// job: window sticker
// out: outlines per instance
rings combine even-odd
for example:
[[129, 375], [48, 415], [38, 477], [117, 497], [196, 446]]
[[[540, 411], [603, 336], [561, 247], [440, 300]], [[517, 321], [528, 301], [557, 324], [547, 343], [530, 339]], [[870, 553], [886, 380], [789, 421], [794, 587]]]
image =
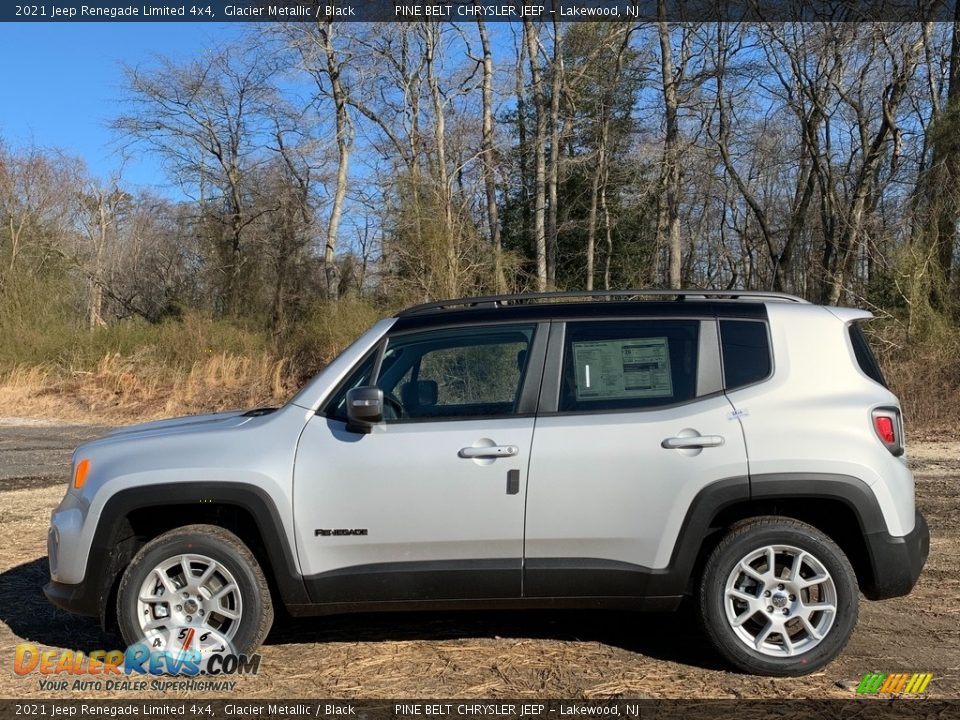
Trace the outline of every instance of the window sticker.
[[668, 342], [667, 337], [652, 337], [648, 338], [573, 342], [573, 356], [576, 373], [576, 400], [587, 400], [671, 397], [673, 393]]

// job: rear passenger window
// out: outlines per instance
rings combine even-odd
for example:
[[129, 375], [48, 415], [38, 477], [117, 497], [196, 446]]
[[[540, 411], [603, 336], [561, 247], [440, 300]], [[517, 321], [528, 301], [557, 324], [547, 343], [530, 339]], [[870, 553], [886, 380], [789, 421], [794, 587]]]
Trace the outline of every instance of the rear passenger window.
[[696, 392], [699, 321], [693, 320], [658, 321], [571, 322], [567, 324], [564, 353], [564, 363], [559, 411], [624, 410], [648, 408], [672, 404], [694, 399]]
[[766, 323], [759, 321], [729, 320], [720, 320], [721, 345], [723, 360], [724, 386], [728, 390], [735, 389], [763, 380], [769, 376], [772, 368], [768, 335]]

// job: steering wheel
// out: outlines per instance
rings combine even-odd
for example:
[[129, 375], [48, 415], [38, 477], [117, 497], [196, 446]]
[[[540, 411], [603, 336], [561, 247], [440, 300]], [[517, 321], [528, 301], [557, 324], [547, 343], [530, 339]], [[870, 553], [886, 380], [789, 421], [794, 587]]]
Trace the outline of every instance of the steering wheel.
[[391, 393], [384, 393], [384, 419], [393, 419], [393, 420], [402, 418], [404, 414], [402, 403]]

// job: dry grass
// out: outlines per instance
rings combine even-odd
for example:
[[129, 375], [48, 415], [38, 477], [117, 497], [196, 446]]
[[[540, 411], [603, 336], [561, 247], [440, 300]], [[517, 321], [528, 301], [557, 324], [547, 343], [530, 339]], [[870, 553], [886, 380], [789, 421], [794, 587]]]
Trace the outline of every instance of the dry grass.
[[909, 431], [932, 431], [953, 426], [960, 420], [960, 332], [952, 325], [940, 319], [924, 336], [909, 340], [905, 325], [894, 321], [874, 321], [865, 325], [872, 346], [891, 389], [900, 400]]
[[145, 419], [235, 408], [283, 403], [293, 389], [286, 373], [288, 362], [264, 353], [251, 357], [222, 353], [212, 354], [186, 368], [156, 366], [135, 355], [124, 357], [117, 353], [103, 355], [93, 371], [66, 371], [51, 367], [18, 367], [0, 377], [0, 414], [24, 417], [57, 417], [65, 420], [108, 423], [119, 423], [141, 418]]
[[16, 326], [6, 327], [0, 314], [0, 328], [15, 341], [0, 345], [0, 414], [21, 417], [43, 417], [104, 424], [125, 423], [131, 420], [280, 403], [388, 311], [359, 300], [344, 300], [333, 304], [321, 303], [297, 323], [275, 334], [254, 323], [218, 318], [190, 311], [181, 318], [153, 325], [135, 321], [119, 322], [91, 332], [63, 322], [33, 322], [18, 316]]
[[954, 426], [960, 416], [960, 347], [918, 346], [884, 363], [885, 374], [892, 389], [901, 402], [908, 428], [927, 430]]

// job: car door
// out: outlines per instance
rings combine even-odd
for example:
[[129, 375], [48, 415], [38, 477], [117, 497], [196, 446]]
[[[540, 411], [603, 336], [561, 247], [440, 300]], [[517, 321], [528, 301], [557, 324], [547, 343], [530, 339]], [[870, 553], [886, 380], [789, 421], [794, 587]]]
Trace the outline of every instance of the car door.
[[[520, 597], [525, 486], [548, 324], [507, 323], [491, 325], [431, 329], [393, 334], [364, 361], [307, 424], [298, 444], [294, 474], [294, 510], [299, 558], [312, 599], [320, 603], [351, 603]], [[377, 384], [384, 392], [384, 422], [365, 435], [347, 431], [344, 398], [349, 387]]]
[[722, 390], [716, 323], [711, 317], [567, 322], [553, 324], [529, 475], [525, 551], [525, 595], [533, 597], [592, 596], [635, 596], [683, 592], [687, 577], [670, 578], [674, 548], [694, 499], [703, 489], [721, 481], [745, 498], [749, 488], [745, 445], [740, 424]]

